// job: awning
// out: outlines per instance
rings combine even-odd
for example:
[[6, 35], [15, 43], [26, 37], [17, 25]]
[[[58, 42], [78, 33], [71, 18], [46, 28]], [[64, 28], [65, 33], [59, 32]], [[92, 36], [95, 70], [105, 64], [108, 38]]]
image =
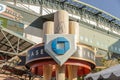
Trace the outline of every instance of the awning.
[[35, 44], [36, 43], [31, 42], [33, 41], [28, 40], [22, 36], [21, 36], [18, 34], [17, 34], [14, 32], [3, 27], [0, 27], [0, 53], [6, 53], [15, 55], [19, 53], [21, 53]]
[[88, 74], [85, 78], [85, 80], [97, 80], [101, 79], [114, 80], [120, 80], [120, 63], [119, 65], [111, 66], [113, 67], [108, 68], [96, 73], [92, 73]]

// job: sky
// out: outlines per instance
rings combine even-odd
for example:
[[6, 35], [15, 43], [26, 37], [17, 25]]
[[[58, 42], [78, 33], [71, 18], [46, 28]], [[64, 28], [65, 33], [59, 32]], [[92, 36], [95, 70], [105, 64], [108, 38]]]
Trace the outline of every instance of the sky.
[[120, 0], [79, 0], [81, 1], [91, 5], [105, 11], [120, 19]]

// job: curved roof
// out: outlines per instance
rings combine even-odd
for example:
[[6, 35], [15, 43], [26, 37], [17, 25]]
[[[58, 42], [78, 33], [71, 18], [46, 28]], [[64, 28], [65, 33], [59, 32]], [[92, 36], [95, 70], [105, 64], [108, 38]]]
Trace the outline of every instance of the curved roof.
[[86, 6], [84, 8], [89, 11], [96, 14], [99, 14], [99, 16], [103, 17], [111, 21], [114, 21], [115, 23], [120, 25], [120, 19], [114, 16], [107, 12], [97, 8], [91, 5], [78, 0], [69, 0], [71, 4], [76, 5], [78, 7], [83, 6], [81, 7]]
[[111, 1], [103, 0], [79, 0], [81, 1], [94, 6], [109, 13], [119, 18], [120, 18], [120, 14], [119, 16], [120, 12], [120, 8], [119, 10], [120, 4], [120, 0], [109, 0]]
[[[110, 14], [109, 13], [95, 7], [89, 4], [83, 2], [79, 0], [14, 0], [16, 4], [18, 1], [18, 3], [22, 3], [35, 5], [39, 6], [42, 5], [48, 7], [52, 6], [52, 8], [58, 7], [58, 6], [62, 8], [62, 9], [69, 8], [70, 8], [78, 10], [79, 8], [79, 10], [84, 8], [86, 10], [93, 13], [93, 14], [98, 15], [104, 18], [105, 18], [111, 22], [112, 22], [119, 25], [120, 27], [120, 19]], [[7, 2], [12, 1], [13, 3], [13, 0], [8, 0], [10, 1], [6, 0], [5, 0], [2, 2], [7, 1]]]

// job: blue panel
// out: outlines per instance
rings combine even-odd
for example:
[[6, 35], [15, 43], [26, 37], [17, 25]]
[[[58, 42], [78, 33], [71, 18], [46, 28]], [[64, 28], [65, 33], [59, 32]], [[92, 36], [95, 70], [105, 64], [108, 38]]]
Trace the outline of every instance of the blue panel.
[[[51, 44], [51, 46], [54, 53], [55, 51], [55, 54], [62, 55], [66, 53], [64, 52], [67, 52], [69, 50], [70, 46], [69, 41], [63, 37], [59, 37], [55, 39], [54, 39]], [[63, 48], [57, 48], [57, 45], [61, 43], [65, 45], [64, 46]]]
[[65, 48], [66, 46], [65, 51], [66, 51], [70, 48], [69, 43], [70, 42], [65, 42], [65, 46], [66, 44]]
[[65, 49], [56, 49], [54, 52], [58, 54], [62, 54], [61, 55], [65, 53], [64, 50]]
[[52, 49], [56, 49], [57, 45], [56, 46], [57, 40], [58, 39], [54, 39], [52, 42], [51, 47], [52, 45]]

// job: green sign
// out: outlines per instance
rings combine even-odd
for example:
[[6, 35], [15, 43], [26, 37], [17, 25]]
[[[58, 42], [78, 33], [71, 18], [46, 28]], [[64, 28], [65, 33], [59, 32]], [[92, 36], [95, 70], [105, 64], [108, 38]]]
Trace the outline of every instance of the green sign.
[[7, 27], [7, 21], [9, 21], [5, 18], [0, 17], [0, 26], [5, 27]]

